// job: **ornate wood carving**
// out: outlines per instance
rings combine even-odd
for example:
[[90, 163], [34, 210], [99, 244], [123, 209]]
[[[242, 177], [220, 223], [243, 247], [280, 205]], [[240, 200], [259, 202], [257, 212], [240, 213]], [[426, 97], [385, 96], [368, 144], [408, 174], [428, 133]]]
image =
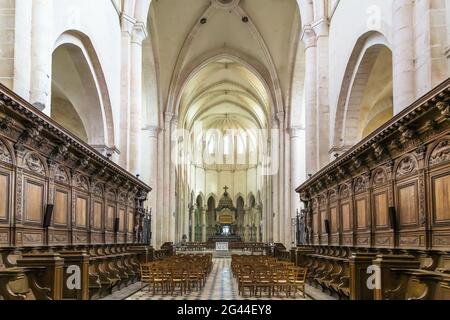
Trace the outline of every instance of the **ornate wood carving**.
[[69, 184], [70, 180], [68, 174], [66, 170], [63, 166], [59, 165], [60, 166], [56, 166], [55, 171], [54, 177], [55, 181], [61, 183], [65, 184]]
[[10, 153], [8, 149], [5, 144], [1, 141], [0, 142], [0, 161], [11, 164], [12, 162], [12, 158]]
[[89, 181], [87, 177], [79, 174], [75, 176], [75, 179], [74, 183], [75, 187], [79, 188], [85, 191], [89, 191]]
[[450, 160], [450, 141], [449, 139], [445, 139], [437, 144], [437, 145], [434, 149], [430, 157], [429, 164], [430, 167], [438, 165], [445, 162], [449, 162]]
[[373, 185], [376, 186], [383, 185], [387, 182], [387, 178], [386, 171], [382, 168], [377, 168], [373, 173]]
[[410, 174], [415, 170], [417, 170], [417, 161], [411, 156], [405, 156], [400, 162], [397, 168], [396, 176], [397, 178], [401, 178], [403, 176]]
[[[340, 213], [343, 225], [347, 225], [342, 232], [341, 238], [344, 245], [362, 244], [362, 234], [371, 234], [366, 245], [375, 247], [392, 248], [396, 246], [420, 248], [424, 250], [429, 247], [450, 248], [450, 241], [441, 235], [450, 231], [448, 213], [450, 206], [448, 202], [448, 190], [450, 183], [450, 130], [450, 78], [414, 103], [366, 138], [319, 171], [296, 190], [302, 195], [301, 200], [305, 202], [305, 206], [309, 204], [308, 194], [328, 194], [331, 202], [335, 184], [339, 186]], [[393, 230], [389, 220], [389, 212], [397, 215], [397, 229]], [[366, 201], [366, 222], [363, 221], [363, 208], [362, 201]], [[309, 239], [315, 239], [320, 234], [315, 230]], [[313, 209], [309, 216], [318, 210]], [[352, 219], [349, 224], [348, 217]]]
[[45, 175], [45, 168], [41, 160], [37, 154], [35, 153], [29, 153], [25, 158], [25, 164], [26, 166], [29, 170], [41, 175]]

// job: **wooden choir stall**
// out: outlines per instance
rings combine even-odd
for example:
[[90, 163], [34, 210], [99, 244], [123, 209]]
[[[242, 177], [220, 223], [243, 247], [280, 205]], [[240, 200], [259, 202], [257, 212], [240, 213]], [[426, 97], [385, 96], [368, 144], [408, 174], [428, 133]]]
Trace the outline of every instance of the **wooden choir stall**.
[[98, 299], [137, 281], [140, 262], [164, 256], [165, 252], [154, 251], [143, 239], [144, 202], [151, 188], [74, 136], [5, 87], [0, 84], [0, 299], [24, 300], [29, 299]]
[[302, 231], [307, 242], [292, 250], [292, 255], [298, 265], [309, 268], [308, 282], [331, 295], [344, 299], [446, 299], [450, 298], [450, 80], [447, 80], [410, 106], [362, 141], [322, 169], [297, 189], [304, 206], [305, 227]]

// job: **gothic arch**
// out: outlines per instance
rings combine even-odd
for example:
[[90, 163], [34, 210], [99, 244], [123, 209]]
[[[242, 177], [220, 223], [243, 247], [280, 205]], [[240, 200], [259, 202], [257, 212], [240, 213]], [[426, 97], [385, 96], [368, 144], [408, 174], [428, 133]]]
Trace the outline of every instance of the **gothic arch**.
[[218, 204], [219, 200], [218, 196], [214, 193], [211, 193], [207, 196], [208, 202], [210, 198], [213, 198], [216, 205]]
[[239, 198], [243, 198], [242, 199], [244, 202], [244, 206], [245, 204], [245, 196], [241, 193], [237, 193], [234, 198], [234, 203], [237, 207], [237, 202]]
[[251, 57], [238, 50], [229, 48], [221, 48], [221, 49], [206, 53], [205, 55], [199, 57], [182, 70], [180, 70], [176, 83], [172, 82], [170, 89], [169, 99], [167, 107], [167, 112], [174, 114], [179, 114], [177, 109], [180, 104], [181, 95], [191, 79], [200, 71], [211, 63], [223, 59], [228, 59], [241, 65], [257, 78], [264, 87], [269, 99], [268, 104], [275, 107], [272, 113], [282, 112], [284, 109], [282, 104], [274, 103], [276, 94], [281, 94], [281, 88], [273, 85], [271, 80], [269, 71], [261, 64]]

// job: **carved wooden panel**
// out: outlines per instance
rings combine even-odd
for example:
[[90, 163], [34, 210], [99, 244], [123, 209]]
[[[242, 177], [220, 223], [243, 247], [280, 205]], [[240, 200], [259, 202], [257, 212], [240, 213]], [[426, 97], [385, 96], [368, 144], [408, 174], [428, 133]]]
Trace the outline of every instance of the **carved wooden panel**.
[[334, 207], [330, 209], [331, 223], [331, 232], [333, 233], [337, 233], [339, 230], [339, 226], [337, 209], [338, 208]]
[[132, 233], [134, 228], [134, 220], [133, 213], [130, 209], [128, 212], [128, 222], [127, 220], [128, 226], [128, 232]]
[[120, 232], [124, 232], [125, 230], [125, 211], [124, 209], [120, 209], [119, 212], [119, 230]]
[[108, 206], [107, 211], [106, 225], [106, 229], [112, 231], [114, 228], [114, 224], [115, 208], [112, 206]]
[[419, 208], [418, 202], [417, 187], [416, 183], [415, 184], [403, 186], [398, 188], [398, 195], [399, 217], [401, 226], [407, 226], [416, 225], [418, 222], [418, 206]]
[[366, 200], [364, 199], [357, 199], [355, 202], [357, 221], [357, 228], [360, 229], [366, 229], [367, 225], [367, 219], [366, 204]]
[[326, 233], [325, 221], [328, 219], [327, 212], [326, 210], [322, 210], [321, 213], [321, 232], [322, 234]]
[[44, 184], [40, 183], [29, 180], [26, 181], [24, 197], [25, 197], [25, 218], [27, 221], [41, 223], [43, 218], [44, 191]]
[[103, 207], [103, 203], [96, 201], [94, 203], [94, 226], [92, 226], [96, 229], [101, 229], [102, 227], [102, 223]]
[[7, 220], [7, 219], [9, 215], [9, 189], [10, 191], [9, 184], [10, 184], [9, 180], [10, 178], [8, 174], [1, 172], [0, 173], [0, 220]]
[[69, 208], [69, 195], [67, 191], [61, 190], [56, 190], [55, 193], [55, 198], [54, 219], [54, 223], [56, 224], [63, 225], [67, 225]]
[[434, 214], [435, 222], [443, 222], [450, 221], [450, 175], [443, 176], [437, 177], [433, 179], [433, 195], [432, 202], [434, 206]]
[[341, 205], [342, 219], [343, 227], [343, 231], [349, 231], [353, 228], [351, 228], [350, 209], [350, 205], [348, 203]]
[[7, 246], [9, 243], [9, 232], [6, 230], [0, 230], [0, 246]]
[[42, 245], [43, 243], [43, 233], [41, 232], [23, 232], [21, 235], [22, 244], [25, 246], [33, 246]]
[[88, 202], [86, 198], [82, 197], [77, 197], [76, 204], [76, 225], [80, 227], [86, 227], [87, 225], [87, 214], [88, 210], [87, 206]]
[[385, 192], [374, 194], [374, 205], [375, 223], [377, 227], [388, 227], [388, 198], [387, 191], [383, 191]]

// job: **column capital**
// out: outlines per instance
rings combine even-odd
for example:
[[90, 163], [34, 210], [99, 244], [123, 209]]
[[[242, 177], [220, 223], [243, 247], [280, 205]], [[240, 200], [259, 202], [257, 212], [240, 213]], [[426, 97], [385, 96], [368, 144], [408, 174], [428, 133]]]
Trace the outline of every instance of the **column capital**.
[[138, 44], [138, 45], [142, 45], [142, 42], [147, 38], [148, 34], [145, 24], [141, 22], [137, 22], [133, 25], [132, 34], [132, 42]]
[[131, 36], [133, 28], [136, 22], [136, 20], [132, 17], [124, 13], [123, 12], [120, 16], [121, 29], [123, 33], [124, 32], [129, 33]]
[[305, 131], [305, 128], [301, 126], [291, 126], [288, 130], [289, 133], [291, 138], [298, 138], [302, 135], [300, 134]]
[[317, 38], [323, 37], [327, 37], [329, 34], [329, 22], [328, 18], [320, 18], [322, 19], [318, 20], [311, 25], [311, 26], [315, 33]]
[[148, 126], [144, 128], [143, 131], [146, 131], [150, 137], [154, 138], [158, 138], [157, 137], [161, 130], [158, 126]]
[[284, 122], [286, 117], [286, 116], [285, 112], [281, 111], [283, 112], [278, 112], [274, 115], [274, 119], [278, 121], [280, 125], [280, 126], [285, 123]]
[[315, 32], [311, 26], [312, 25], [306, 25], [303, 29], [302, 33], [300, 38], [302, 42], [303, 42], [305, 46], [305, 50], [312, 47], [316, 47], [317, 42], [316, 40], [316, 36]]

